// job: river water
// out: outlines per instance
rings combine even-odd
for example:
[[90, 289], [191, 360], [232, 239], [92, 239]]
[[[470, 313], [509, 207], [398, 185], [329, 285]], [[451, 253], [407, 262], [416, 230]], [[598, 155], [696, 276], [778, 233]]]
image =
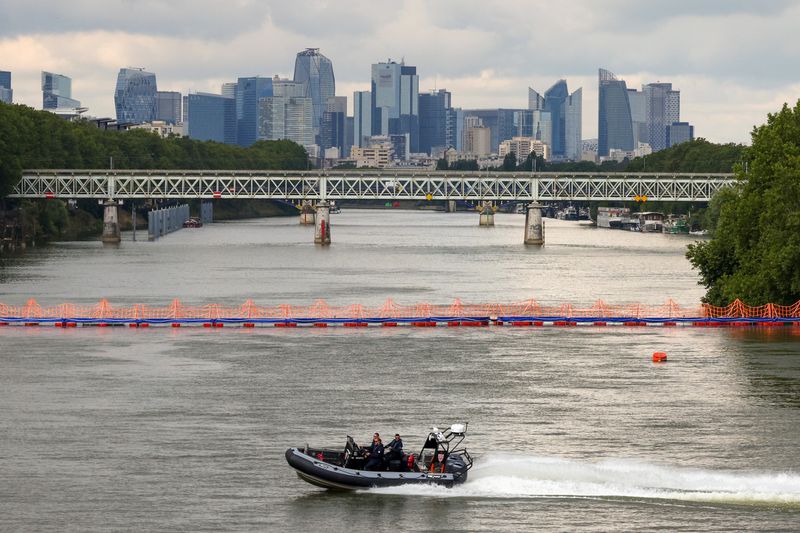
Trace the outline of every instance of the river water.
[[[791, 530], [800, 524], [800, 335], [798, 328], [424, 328], [172, 329], [0, 327], [0, 530], [128, 530], [377, 531], [630, 530]], [[295, 217], [213, 224], [197, 230], [183, 230], [152, 243], [124, 241], [118, 249], [91, 242], [53, 244], [1, 262], [0, 302], [91, 303], [107, 297], [112, 303], [166, 305], [175, 297], [187, 303], [308, 304], [321, 297], [333, 304], [378, 304], [390, 297], [400, 303], [507, 302], [529, 299], [590, 305], [592, 301], [696, 304], [703, 292], [683, 255], [689, 238], [594, 229], [572, 222], [547, 220], [547, 244], [542, 250], [523, 246], [523, 215], [497, 215], [495, 228], [479, 228], [477, 214], [349, 210], [332, 217], [333, 246], [314, 247], [312, 228], [299, 226]], [[466, 484], [453, 489], [410, 487], [354, 493], [329, 493], [300, 481], [286, 464], [282, 453], [293, 444], [344, 445], [346, 434], [366, 442], [374, 431], [402, 434], [407, 448], [418, 449], [429, 426], [458, 422], [469, 421], [468, 444], [476, 463]], [[650, 359], [653, 351], [667, 351], [670, 362], [655, 366]]]

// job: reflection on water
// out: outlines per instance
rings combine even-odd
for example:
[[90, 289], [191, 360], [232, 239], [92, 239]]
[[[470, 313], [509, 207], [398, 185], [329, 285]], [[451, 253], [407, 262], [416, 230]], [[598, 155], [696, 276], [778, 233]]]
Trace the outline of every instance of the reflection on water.
[[[798, 521], [800, 339], [795, 328], [378, 328], [229, 329], [0, 328], [0, 500], [4, 505], [0, 528], [14, 530], [74, 529], [354, 531], [589, 529], [605, 531], [639, 529], [793, 529]], [[174, 233], [156, 242], [125, 242], [115, 251], [88, 242], [57, 244], [4, 262], [0, 301], [19, 304], [30, 297], [49, 304], [67, 301], [167, 304], [175, 296], [189, 303], [309, 303], [322, 296], [333, 304], [399, 302], [512, 301], [534, 298], [544, 302], [662, 302], [670, 296], [686, 306], [696, 303], [703, 292], [683, 255], [687, 238], [588, 229], [571, 222], [548, 221], [547, 246], [535, 250], [522, 245], [522, 216], [497, 215], [495, 228], [478, 228], [476, 214], [345, 211], [333, 217], [335, 243], [328, 250], [311, 244], [311, 231], [293, 219], [254, 220]], [[352, 494], [325, 493], [299, 480], [284, 463], [285, 448], [306, 443], [343, 446], [347, 433], [363, 443], [374, 432], [403, 434], [407, 449], [417, 451], [429, 425], [470, 421], [468, 447], [478, 460], [467, 484], [452, 491], [420, 487]], [[668, 352], [667, 364], [653, 365], [653, 351]]]

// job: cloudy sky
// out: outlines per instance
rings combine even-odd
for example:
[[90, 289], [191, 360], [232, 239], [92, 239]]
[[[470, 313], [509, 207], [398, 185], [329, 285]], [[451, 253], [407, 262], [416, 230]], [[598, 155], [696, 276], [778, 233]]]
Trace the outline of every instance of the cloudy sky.
[[113, 94], [118, 68], [135, 65], [156, 73], [159, 90], [219, 92], [220, 84], [243, 76], [256, 75], [292, 77], [295, 53], [307, 47], [317, 47], [333, 61], [338, 93], [352, 99], [352, 91], [369, 89], [370, 64], [390, 58], [418, 67], [420, 91], [445, 87], [453, 93], [453, 105], [464, 108], [527, 107], [527, 87], [543, 91], [559, 78], [566, 78], [571, 91], [583, 86], [583, 138], [597, 136], [597, 68], [606, 68], [635, 87], [654, 81], [670, 82], [681, 91], [681, 118], [694, 124], [696, 135], [717, 142], [748, 142], [751, 129], [786, 102], [795, 103], [800, 97], [800, 1], [786, 0], [424, 0], [297, 0], [285, 1], [223, 0], [0, 0], [0, 70], [11, 70], [15, 102], [41, 108], [40, 71], [46, 70], [71, 76], [74, 95], [97, 116], [114, 116]]

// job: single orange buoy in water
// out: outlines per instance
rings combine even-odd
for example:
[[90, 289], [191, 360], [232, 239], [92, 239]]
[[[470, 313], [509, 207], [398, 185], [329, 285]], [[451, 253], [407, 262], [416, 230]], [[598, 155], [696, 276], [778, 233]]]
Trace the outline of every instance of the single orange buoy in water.
[[666, 362], [667, 360], [667, 354], [664, 352], [654, 352], [652, 356], [652, 361], [655, 362]]

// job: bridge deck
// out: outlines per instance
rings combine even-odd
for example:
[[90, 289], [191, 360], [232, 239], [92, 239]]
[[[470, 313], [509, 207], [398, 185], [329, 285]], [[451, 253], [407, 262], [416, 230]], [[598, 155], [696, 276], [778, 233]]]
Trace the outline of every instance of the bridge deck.
[[736, 182], [734, 174], [696, 173], [534, 173], [506, 172], [457, 172], [373, 170], [321, 171], [215, 171], [107, 170], [26, 170], [10, 197], [23, 198], [109, 198], [120, 199], [143, 198], [227, 198], [313, 200], [373, 199], [378, 200], [467, 200], [526, 201], [533, 200], [624, 201], [646, 196], [649, 200], [699, 202], [709, 201], [715, 192]]

